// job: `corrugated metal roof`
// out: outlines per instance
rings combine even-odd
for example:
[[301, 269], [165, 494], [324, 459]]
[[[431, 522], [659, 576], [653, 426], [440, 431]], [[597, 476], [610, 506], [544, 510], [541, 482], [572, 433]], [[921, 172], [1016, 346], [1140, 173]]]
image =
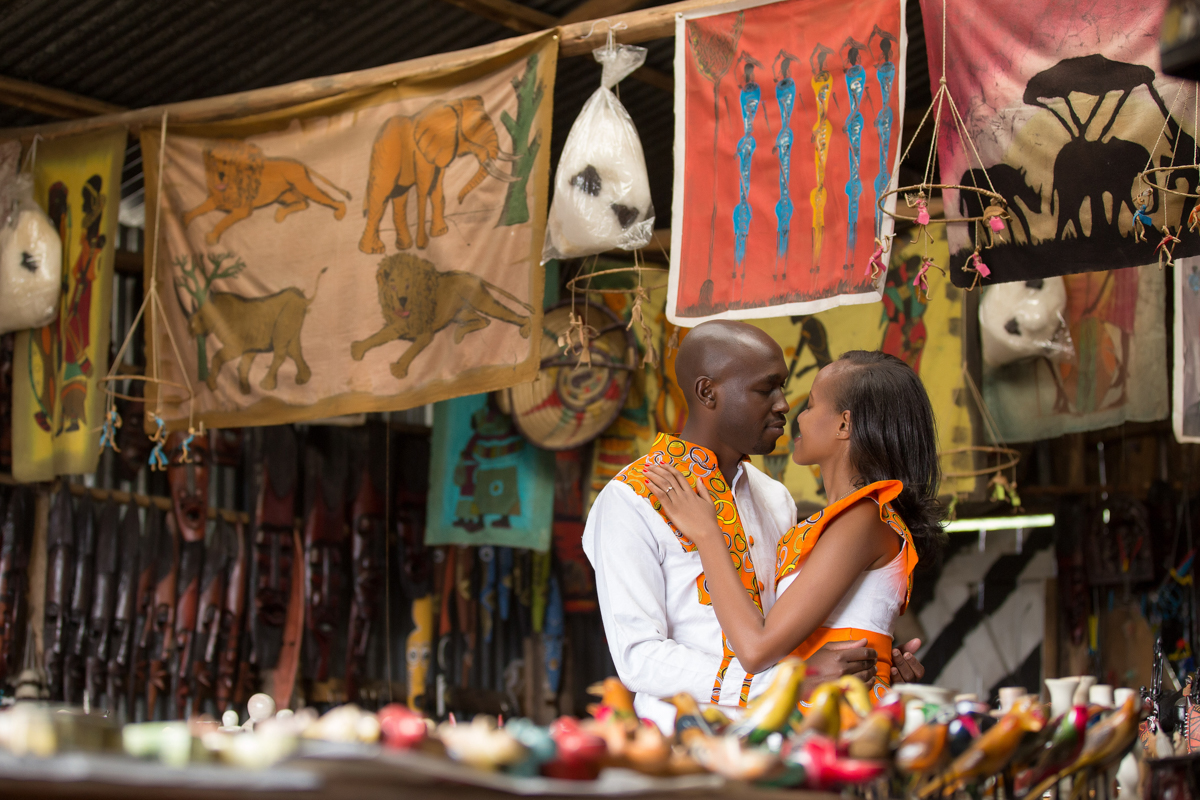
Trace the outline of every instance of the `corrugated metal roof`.
[[[131, 108], [208, 97], [367, 68], [485, 44], [515, 35], [501, 25], [439, 0], [262, 0], [227, 2], [212, 0], [8, 0], [0, 17], [0, 74]], [[652, 196], [661, 228], [669, 225], [672, 166], [673, 111], [669, 92], [629, 79], [620, 86], [621, 97], [641, 135], [650, 175]], [[599, 66], [591, 58], [563, 58], [556, 81], [552, 155], [555, 164], [571, 125], [585, 101], [599, 85]], [[908, 0], [909, 43], [907, 109], [923, 108], [931, 97], [918, 1]], [[669, 39], [647, 43], [649, 66], [671, 75], [674, 43]], [[0, 128], [30, 125], [51, 120], [37, 113], [0, 105]], [[523, 5], [560, 18], [581, 0], [527, 0]], [[139, 168], [126, 169], [124, 195], [140, 190]]]

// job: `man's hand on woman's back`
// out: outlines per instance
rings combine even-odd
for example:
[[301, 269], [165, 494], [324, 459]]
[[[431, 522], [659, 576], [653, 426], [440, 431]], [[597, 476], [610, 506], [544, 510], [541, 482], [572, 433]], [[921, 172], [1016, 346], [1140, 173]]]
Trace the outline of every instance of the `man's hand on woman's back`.
[[872, 648], [868, 647], [866, 638], [855, 641], [830, 642], [823, 646], [806, 661], [806, 682], [815, 678], [820, 682], [836, 679], [845, 675], [854, 675], [866, 682], [876, 675], [877, 652]]

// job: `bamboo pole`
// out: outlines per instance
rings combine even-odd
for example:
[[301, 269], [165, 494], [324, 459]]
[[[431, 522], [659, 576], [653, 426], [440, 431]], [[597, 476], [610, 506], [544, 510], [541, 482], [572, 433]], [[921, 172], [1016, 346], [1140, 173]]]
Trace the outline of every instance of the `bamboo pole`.
[[[75, 483], [67, 483], [70, 492], [77, 496], [89, 495], [95, 500], [103, 502], [111, 499], [118, 504], [125, 505], [133, 504], [148, 509], [152, 504], [165, 512], [171, 510], [173, 501], [168, 497], [139, 494], [119, 490], [90, 487]], [[231, 523], [250, 523], [250, 516], [246, 513], [228, 509], [209, 507], [206, 512], [209, 519], [221, 518]], [[10, 474], [0, 474], [0, 485], [27, 485], [16, 481]], [[51, 486], [56, 492], [58, 487], [53, 484], [42, 484], [39, 486]], [[296, 524], [302, 524], [301, 520], [297, 519]]]
[[[173, 124], [208, 122], [245, 116], [412, 78], [430, 71], [454, 69], [506, 52], [539, 33], [534, 33], [465, 50], [431, 56], [374, 68], [215, 97], [167, 104], [44, 125], [0, 130], [0, 138], [52, 137], [118, 126], [135, 128], [160, 125], [163, 112], [167, 111]], [[609, 27], [624, 24], [626, 28], [615, 31], [616, 41], [633, 44], [673, 36], [675, 13], [719, 5], [726, 0], [686, 0], [682, 2], [610, 16], [606, 19], [574, 23], [558, 27], [560, 56], [585, 55], [605, 43]]]
[[13, 106], [57, 117], [74, 118], [117, 113], [125, 110], [123, 107], [67, 92], [12, 78], [0, 76], [0, 102]]

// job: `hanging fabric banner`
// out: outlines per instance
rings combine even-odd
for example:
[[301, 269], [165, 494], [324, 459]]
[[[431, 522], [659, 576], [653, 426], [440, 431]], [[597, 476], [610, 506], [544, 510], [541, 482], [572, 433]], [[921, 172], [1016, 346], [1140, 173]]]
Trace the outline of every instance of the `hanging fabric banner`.
[[167, 126], [162, 199], [156, 193], [161, 131], [156, 127], [140, 131], [146, 167], [148, 245], [158, 227], [157, 285], [170, 330], [159, 328], [147, 342], [163, 380], [190, 387], [195, 400], [168, 384], [148, 386], [147, 409], [160, 405], [163, 418], [180, 426], [190, 418], [217, 427], [276, 424], [345, 414], [399, 409], [530, 380], [538, 369], [543, 282], [540, 260], [548, 191], [550, 123], [558, 44], [553, 33], [518, 38], [500, 55], [489, 47], [472, 63], [467, 52], [453, 68], [435, 69], [378, 87], [221, 123]]
[[996, 369], [983, 369], [983, 392], [985, 403], [1006, 443], [1058, 437], [1063, 434], [1111, 427], [1127, 421], [1152, 421], [1165, 418], [1169, 412], [1166, 354], [1166, 333], [1162, 318], [1165, 299], [1164, 272], [1153, 266], [1064, 276], [1066, 299], [1064, 316], [1075, 350], [1074, 358], [1055, 363], [1043, 358], [1021, 361]]
[[42, 328], [18, 332], [15, 345], [13, 378], [13, 476], [20, 481], [46, 481], [58, 475], [94, 473], [99, 459], [99, 427], [103, 421], [104, 393], [100, 380], [108, 371], [114, 243], [118, 227], [121, 176], [128, 134], [124, 127], [85, 134], [38, 141], [32, 159], [35, 198], [58, 229], [62, 243], [62, 289], [57, 320]]
[[1174, 331], [1173, 428], [1177, 441], [1184, 443], [1200, 443], [1200, 258], [1187, 258], [1176, 261], [1174, 296]]
[[[1147, 186], [1138, 176], [1147, 169], [1196, 163], [1197, 84], [1160, 74], [1159, 34], [1166, 5], [1115, 0], [1016, 0], [1004, 3], [951, 2], [943, 26], [943, 0], [922, 0], [932, 83], [943, 75], [941, 38], [944, 30], [947, 86], [961, 112], [970, 141], [965, 142], [946, 111], [943, 115], [938, 151], [942, 183], [993, 190], [1005, 198], [1011, 218], [1003, 242], [983, 252], [993, 283], [1144, 265], [1179, 256], [1200, 254], [1200, 235], [1190, 230], [1196, 198], [1161, 192], [1140, 196]], [[970, 286], [977, 275], [962, 268], [974, 249], [975, 225], [950, 224], [952, 278], [957, 286]], [[949, 219], [980, 215], [990, 201], [972, 191], [943, 190], [945, 214]], [[1200, 182], [1197, 169], [1155, 173], [1154, 180], [1194, 195]]]
[[[675, 173], [668, 317], [673, 324], [692, 326], [714, 318], [749, 319], [812, 313], [839, 305], [878, 302], [883, 287], [868, 265], [879, 241], [886, 243], [894, 221], [876, 207], [877, 199], [894, 186], [904, 108], [906, 49], [904, 0], [853, 0], [843, 3], [745, 1], [676, 15], [675, 102]], [[878, 257], [887, 264], [886, 244]]]
[[454, 399], [435, 405], [432, 441], [431, 482], [426, 523], [426, 545], [491, 545], [546, 550], [550, 547], [555, 491], [555, 454], [530, 445], [515, 428], [509, 415], [499, 408], [491, 394], [479, 394]]

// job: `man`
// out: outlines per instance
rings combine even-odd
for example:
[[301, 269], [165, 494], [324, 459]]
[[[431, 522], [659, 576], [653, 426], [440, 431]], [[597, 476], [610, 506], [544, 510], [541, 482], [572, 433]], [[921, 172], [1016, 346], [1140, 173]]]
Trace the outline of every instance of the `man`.
[[[678, 438], [661, 434], [648, 455], [628, 467], [601, 492], [590, 510], [582, 545], [595, 570], [599, 601], [609, 646], [620, 680], [635, 693], [635, 711], [669, 733], [674, 727], [674, 708], [660, 699], [685, 691], [701, 702], [742, 703], [768, 687], [775, 670], [748, 676], [726, 643], [706, 591], [698, 551], [653, 508], [641, 470], [648, 458], [686, 468], [716, 499], [718, 516], [745, 585], [765, 614], [775, 602], [774, 570], [778, 540], [796, 521], [796, 506], [786, 488], [749, 464], [748, 454], [769, 454], [784, 431], [788, 404], [783, 392], [787, 369], [780, 345], [756, 327], [741, 322], [717, 321], [697, 325], [683, 341], [676, 359], [676, 378], [688, 400], [688, 420]], [[831, 644], [809, 660], [809, 673], [831, 677], [843, 674], [874, 675], [876, 654], [861, 641]], [[895, 680], [918, 680], [924, 671], [912, 655], [921, 643], [916, 639], [893, 653]]]

